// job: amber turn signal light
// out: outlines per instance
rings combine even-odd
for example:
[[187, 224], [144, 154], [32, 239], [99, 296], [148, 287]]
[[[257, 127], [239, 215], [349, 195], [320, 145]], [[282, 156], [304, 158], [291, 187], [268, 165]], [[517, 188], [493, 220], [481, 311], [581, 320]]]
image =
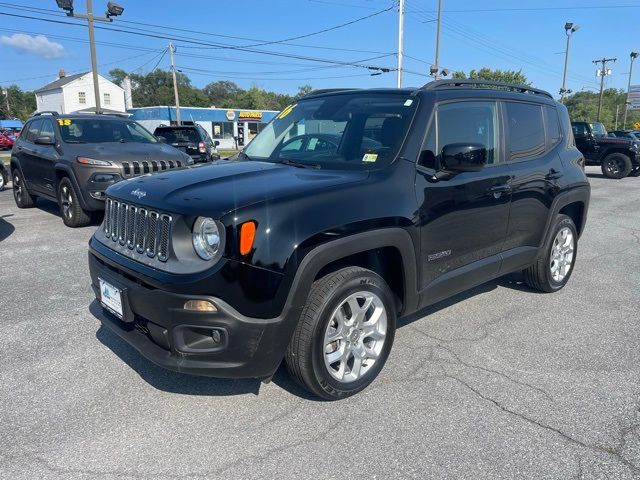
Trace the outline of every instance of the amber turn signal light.
[[251, 251], [255, 237], [256, 229], [256, 225], [254, 221], [250, 221], [242, 224], [240, 230], [240, 255], [246, 255]]
[[184, 310], [203, 312], [217, 312], [217, 307], [211, 302], [207, 300], [188, 300], [184, 305]]

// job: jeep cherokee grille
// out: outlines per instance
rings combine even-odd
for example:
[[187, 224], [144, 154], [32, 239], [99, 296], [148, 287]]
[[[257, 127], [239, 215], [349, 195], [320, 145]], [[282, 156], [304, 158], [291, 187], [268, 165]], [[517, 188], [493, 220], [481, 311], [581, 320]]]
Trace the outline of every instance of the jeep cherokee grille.
[[182, 162], [178, 160], [175, 161], [171, 160], [163, 160], [157, 161], [143, 161], [123, 162], [122, 164], [124, 177], [127, 178], [144, 174], [162, 171], [169, 169], [182, 167]]
[[140, 254], [145, 254], [162, 262], [166, 262], [168, 258], [171, 233], [172, 219], [171, 214], [161, 213], [108, 198], [105, 205], [105, 213], [103, 225], [104, 235], [113, 242], [117, 242], [121, 245]]

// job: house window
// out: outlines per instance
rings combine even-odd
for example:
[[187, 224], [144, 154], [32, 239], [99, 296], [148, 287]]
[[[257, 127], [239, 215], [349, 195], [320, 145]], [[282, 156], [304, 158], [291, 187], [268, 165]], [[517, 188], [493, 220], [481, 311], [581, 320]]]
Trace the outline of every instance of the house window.
[[86, 93], [81, 91], [82, 92], [78, 92], [78, 98], [79, 104], [86, 104]]
[[104, 102], [102, 102], [106, 105], [110, 105], [111, 101], [111, 98], [110, 93], [104, 93], [103, 96]]

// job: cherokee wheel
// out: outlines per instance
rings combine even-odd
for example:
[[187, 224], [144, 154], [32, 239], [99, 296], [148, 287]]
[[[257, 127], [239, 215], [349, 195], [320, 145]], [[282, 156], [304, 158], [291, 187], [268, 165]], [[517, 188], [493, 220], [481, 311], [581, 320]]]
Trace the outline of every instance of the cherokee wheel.
[[21, 174], [20, 170], [16, 167], [12, 172], [13, 194], [16, 205], [20, 208], [29, 208], [34, 206], [35, 202], [35, 197], [30, 194], [24, 184]]
[[577, 230], [571, 218], [565, 215], [558, 215], [546, 243], [544, 258], [540, 258], [537, 262], [524, 271], [524, 280], [530, 287], [545, 292], [557, 291], [566, 285], [571, 275], [575, 262], [577, 250]]
[[633, 167], [629, 157], [620, 153], [613, 153], [608, 155], [603, 159], [601, 168], [603, 173], [607, 178], [618, 179], [626, 177], [629, 175]]
[[314, 282], [286, 355], [286, 361], [291, 375], [303, 386], [323, 399], [334, 400], [347, 397], [364, 389], [373, 381], [384, 366], [394, 340], [396, 314], [394, 297], [383, 279], [373, 272], [359, 267], [348, 267], [328, 275]]
[[75, 191], [71, 182], [66, 176], [60, 182], [58, 189], [58, 200], [60, 208], [60, 211], [64, 224], [73, 228], [86, 226], [91, 222], [91, 217], [89, 213], [83, 210], [79, 202], [78, 196]]

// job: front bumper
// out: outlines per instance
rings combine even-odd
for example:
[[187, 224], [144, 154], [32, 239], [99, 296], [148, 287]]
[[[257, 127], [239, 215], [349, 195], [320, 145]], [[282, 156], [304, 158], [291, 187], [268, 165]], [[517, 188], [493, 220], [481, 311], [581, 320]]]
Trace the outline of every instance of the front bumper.
[[[174, 293], [147, 285], [95, 255], [89, 251], [89, 263], [92, 285], [97, 300], [94, 305], [100, 306], [99, 278], [122, 290], [124, 316], [121, 320], [104, 308], [95, 315], [103, 324], [156, 365], [178, 372], [216, 377], [239, 378], [267, 378], [275, 372], [283, 357], [300, 311], [286, 308], [281, 316], [271, 319], [247, 318], [218, 298], [211, 296], [192, 296]], [[218, 312], [196, 312], [184, 310], [185, 301], [194, 299], [208, 300], [216, 305]]]

